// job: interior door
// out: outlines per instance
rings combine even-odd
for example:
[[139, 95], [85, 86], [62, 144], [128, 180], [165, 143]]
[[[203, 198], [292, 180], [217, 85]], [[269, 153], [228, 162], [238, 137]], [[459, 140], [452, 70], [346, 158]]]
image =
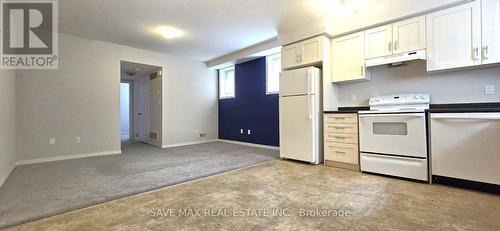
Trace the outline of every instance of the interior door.
[[394, 53], [401, 53], [424, 49], [426, 48], [425, 21], [425, 16], [423, 16], [414, 18], [398, 22], [393, 24], [393, 41]]
[[148, 142], [149, 122], [149, 78], [147, 75], [146, 77], [142, 77], [138, 79], [134, 82], [134, 102], [135, 106], [134, 106], [136, 114], [134, 118], [135, 120], [134, 125], [135, 123], [134, 130], [135, 134], [134, 139], [141, 142]]
[[366, 57], [367, 59], [385, 56], [393, 54], [392, 33], [392, 24], [387, 25], [375, 28], [365, 31], [366, 53]]
[[500, 62], [500, 0], [482, 0], [482, 58], [483, 64], [488, 64]]
[[297, 44], [293, 44], [286, 46], [285, 45], [282, 49], [282, 54], [281, 58], [282, 62], [282, 68], [284, 69], [298, 65], [299, 61], [300, 47], [299, 43], [295, 43]]
[[312, 111], [308, 95], [300, 96], [280, 97], [279, 101], [280, 113], [280, 157], [310, 162], [314, 162], [313, 153], [313, 123], [310, 117]]
[[339, 82], [357, 80], [365, 78], [365, 51], [364, 47], [365, 43], [364, 36], [364, 32], [353, 34], [334, 39], [332, 43], [333, 56], [332, 57], [332, 82]]
[[480, 7], [481, 1], [476, 1], [432, 13], [427, 15], [426, 24], [427, 22], [427, 67], [428, 71], [432, 71], [471, 66], [477, 65], [481, 64], [480, 52], [481, 46], [481, 16]]
[[323, 37], [317, 37], [302, 42], [302, 52], [300, 58], [300, 64], [306, 64], [318, 62], [322, 61], [323, 52], [322, 49], [322, 41]]

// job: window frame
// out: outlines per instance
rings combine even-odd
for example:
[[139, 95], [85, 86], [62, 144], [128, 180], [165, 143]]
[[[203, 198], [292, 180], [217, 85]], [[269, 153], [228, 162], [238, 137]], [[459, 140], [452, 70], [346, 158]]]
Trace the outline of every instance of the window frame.
[[[273, 54], [266, 56], [266, 95], [270, 95], [279, 94], [279, 83], [278, 86], [278, 90], [276, 91], [269, 91], [269, 75], [272, 64], [272, 60], [273, 60], [277, 57], [279, 57], [280, 61], [280, 71], [281, 69], [281, 53], [276, 53], [274, 54]], [[278, 77], [278, 83], [279, 81], [279, 75]]]
[[[233, 65], [234, 66], [230, 66], [222, 68], [218, 70], [218, 95], [220, 100], [225, 99], [231, 99], [236, 98], [236, 79], [235, 66]], [[233, 79], [234, 79], [233, 83], [233, 87], [234, 91], [233, 95], [227, 96], [221, 96], [221, 76], [222, 78], [221, 73], [224, 73], [226, 76], [226, 72], [233, 70]]]

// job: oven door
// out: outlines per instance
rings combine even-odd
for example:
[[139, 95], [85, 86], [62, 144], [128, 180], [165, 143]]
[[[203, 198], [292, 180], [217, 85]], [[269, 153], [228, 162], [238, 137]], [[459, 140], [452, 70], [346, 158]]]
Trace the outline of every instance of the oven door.
[[396, 114], [359, 114], [360, 144], [360, 151], [370, 153], [386, 154], [412, 157], [427, 158], [426, 137], [426, 124], [425, 113], [400, 113]]

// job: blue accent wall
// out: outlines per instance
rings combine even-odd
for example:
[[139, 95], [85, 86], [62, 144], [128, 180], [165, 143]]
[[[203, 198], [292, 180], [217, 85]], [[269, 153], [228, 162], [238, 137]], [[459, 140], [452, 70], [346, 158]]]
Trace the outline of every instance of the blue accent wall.
[[[219, 138], [229, 140], [274, 146], [279, 146], [279, 99], [277, 94], [266, 95], [266, 57], [257, 59], [244, 63], [235, 65], [235, 91], [236, 97], [231, 99], [219, 99]], [[251, 129], [251, 135], [247, 134], [247, 129]], [[240, 129], [244, 129], [244, 134], [240, 134]]]

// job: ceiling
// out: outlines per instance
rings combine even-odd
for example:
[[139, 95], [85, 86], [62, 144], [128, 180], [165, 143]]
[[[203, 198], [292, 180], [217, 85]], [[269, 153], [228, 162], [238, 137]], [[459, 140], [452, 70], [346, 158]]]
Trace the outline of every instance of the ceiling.
[[[125, 61], [121, 61], [120, 65], [121, 73], [121, 79], [124, 80], [132, 80], [137, 77], [140, 77], [152, 74], [153, 73], [161, 70], [161, 67], [157, 66], [150, 65], [138, 63], [129, 62]], [[130, 75], [130, 73], [135, 73], [134, 75]]]
[[[187, 57], [201, 61], [207, 61], [269, 39], [277, 36], [277, 29], [289, 27], [312, 20], [318, 17], [314, 8], [310, 6], [312, 2], [325, 0], [149, 0], [145, 1], [133, 0], [65, 0], [59, 2], [59, 30], [63, 33], [155, 51], [174, 55]], [[167, 40], [153, 31], [156, 26], [172, 26], [184, 31], [184, 37]]]

